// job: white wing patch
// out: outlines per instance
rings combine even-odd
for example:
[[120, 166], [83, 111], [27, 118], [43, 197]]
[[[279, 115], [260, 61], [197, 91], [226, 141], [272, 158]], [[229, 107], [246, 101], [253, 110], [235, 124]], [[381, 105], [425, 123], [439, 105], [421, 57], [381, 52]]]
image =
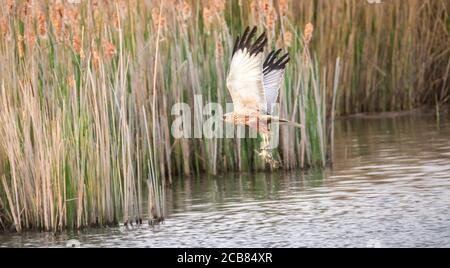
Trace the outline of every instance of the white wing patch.
[[234, 47], [232, 60], [230, 66], [230, 70], [227, 79], [227, 87], [232, 98], [235, 112], [240, 110], [255, 111], [266, 113], [267, 104], [263, 82], [263, 50], [267, 40], [265, 33], [261, 34], [252, 44], [251, 40], [257, 31], [255, 26], [251, 31], [248, 26], [242, 36], [243, 37], [237, 37]]
[[232, 60], [229, 74], [227, 78], [227, 86], [231, 94], [235, 110], [246, 109], [253, 109], [265, 112], [265, 108], [266, 99], [264, 89], [262, 82], [262, 54], [254, 55], [250, 56], [250, 55], [245, 48], [244, 51], [238, 50]]

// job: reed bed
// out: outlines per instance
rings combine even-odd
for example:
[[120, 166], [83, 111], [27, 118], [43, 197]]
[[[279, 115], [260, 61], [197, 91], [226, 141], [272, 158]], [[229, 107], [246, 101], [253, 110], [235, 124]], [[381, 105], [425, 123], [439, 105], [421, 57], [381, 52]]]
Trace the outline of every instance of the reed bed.
[[[313, 45], [322, 66], [330, 70], [334, 65], [334, 60], [338, 55], [342, 60], [342, 68], [341, 89], [337, 97], [336, 113], [340, 115], [367, 112], [378, 112], [407, 110], [423, 106], [432, 106], [437, 102], [441, 105], [449, 102], [450, 54], [450, 2], [443, 0], [410, 0], [406, 1], [396, 0], [386, 0], [379, 4], [370, 4], [366, 1], [353, 0], [337, 1], [317, 0], [319, 1], [293, 1], [293, 10], [300, 11], [294, 20], [296, 25], [312, 21], [317, 29]], [[332, 92], [330, 89], [327, 93], [327, 99], [331, 100]], [[330, 82], [334, 79], [330, 76], [326, 80]]]
[[[280, 95], [280, 115], [307, 126], [302, 130], [280, 127], [280, 143], [275, 156], [282, 161], [284, 169], [324, 166], [331, 160], [333, 121], [335, 115], [358, 112], [406, 109], [432, 102], [446, 102], [449, 95], [448, 73], [450, 69], [449, 52], [449, 7], [447, 2], [436, 0], [387, 1], [381, 5], [368, 5], [366, 1], [273, 1], [269, 0], [255, 1], [134, 1], [19, 1], [1, 0], [0, 12], [0, 229], [34, 229], [54, 230], [95, 225], [101, 226], [161, 219], [164, 215], [164, 188], [180, 175], [268, 169], [258, 155], [260, 139], [174, 139], [171, 134], [171, 109], [174, 103], [188, 103], [193, 110], [210, 102], [230, 103], [225, 83], [234, 37], [248, 25], [257, 25], [267, 30], [270, 48], [280, 47], [290, 52], [291, 58]], [[194, 120], [203, 121], [203, 116], [193, 115]], [[196, 95], [202, 95], [202, 102], [195, 101]]]

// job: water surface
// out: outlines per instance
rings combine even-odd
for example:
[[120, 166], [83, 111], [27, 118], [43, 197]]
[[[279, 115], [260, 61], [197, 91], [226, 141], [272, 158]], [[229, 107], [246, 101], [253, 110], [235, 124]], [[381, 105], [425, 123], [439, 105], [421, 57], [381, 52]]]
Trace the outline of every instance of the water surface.
[[33, 233], [0, 235], [0, 246], [33, 247], [65, 247], [68, 239], [76, 239], [85, 247], [380, 247], [450, 247], [450, 120], [442, 117], [439, 123], [431, 116], [408, 116], [399, 118], [341, 120], [337, 123], [334, 167], [323, 170], [267, 174], [242, 173], [210, 178], [206, 177], [176, 181], [172, 190], [166, 194], [168, 215], [164, 224], [154, 227], [144, 226], [128, 228], [124, 227], [90, 230], [63, 234]]

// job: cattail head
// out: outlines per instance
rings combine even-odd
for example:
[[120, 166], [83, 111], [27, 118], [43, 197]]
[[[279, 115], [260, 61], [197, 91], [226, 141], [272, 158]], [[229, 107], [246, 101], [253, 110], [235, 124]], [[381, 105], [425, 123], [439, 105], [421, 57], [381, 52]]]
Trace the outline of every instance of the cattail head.
[[273, 32], [277, 19], [277, 14], [275, 8], [274, 9], [272, 0], [261, 0], [263, 1], [259, 1], [260, 6], [259, 7], [262, 12], [264, 16], [265, 22], [265, 24], [269, 32]]
[[224, 51], [222, 43], [222, 39], [221, 38], [217, 38], [215, 49], [216, 58], [218, 59], [222, 59], [224, 55]]
[[31, 21], [32, 15], [32, 4], [30, 0], [27, 0], [26, 2], [25, 0], [19, 8], [19, 12], [20, 18], [23, 22], [28, 23]]
[[77, 54], [81, 57], [79, 58], [84, 58], [84, 54], [82, 40], [79, 34], [77, 34], [73, 37], [72, 44], [73, 48], [76, 54]]
[[46, 38], [47, 34], [47, 24], [45, 15], [41, 10], [38, 15], [38, 31], [40, 38]]
[[179, 9], [179, 11], [181, 15], [181, 19], [184, 21], [185, 21], [191, 17], [192, 13], [191, 7], [189, 2], [185, 1], [184, 1], [180, 4]]
[[80, 23], [80, 16], [78, 8], [76, 6], [72, 6], [67, 8], [66, 9], [64, 15], [64, 22], [65, 24], [74, 28], [78, 27]]
[[183, 31], [187, 28], [187, 20], [191, 17], [192, 13], [190, 4], [186, 1], [181, 1], [183, 2], [178, 3], [176, 7], [177, 13], [177, 19], [179, 22]]
[[160, 15], [160, 8], [156, 7], [155, 6], [152, 10], [151, 14], [153, 23], [156, 30], [158, 27], [163, 28], [164, 28], [166, 22], [166, 18], [163, 16], [162, 11]]
[[[65, 45], [66, 45], [70, 46], [71, 42], [71, 34], [69, 30], [68, 29], [64, 29], [59, 37], [61, 38]], [[74, 33], [75, 35], [80, 32]]]
[[312, 38], [313, 31], [314, 29], [312, 24], [310, 23], [309, 23], [305, 26], [304, 33], [304, 44], [303, 61], [305, 65], [306, 65], [310, 63], [309, 48], [309, 44]]
[[253, 19], [255, 24], [259, 21], [259, 17], [258, 2], [257, 0], [252, 0], [251, 5], [250, 3], [250, 8], [252, 16]]
[[93, 6], [92, 10], [93, 18], [97, 33], [99, 30], [100, 32], [101, 23], [102, 25], [102, 21], [103, 15], [102, 17], [103, 12], [100, 11], [98, 7]]
[[121, 28], [122, 22], [122, 20], [123, 22], [128, 9], [127, 2], [125, 1], [114, 1], [117, 3], [114, 5], [113, 14], [113, 24], [116, 30], [118, 30]]
[[223, 0], [214, 0], [213, 5], [214, 11], [217, 13], [222, 13], [224, 11], [225, 7], [225, 1]]
[[284, 34], [283, 38], [284, 42], [284, 46], [286, 47], [290, 47], [292, 43], [292, 33], [290, 31], [286, 31]]
[[119, 14], [116, 13], [118, 12], [114, 12], [113, 17], [113, 25], [116, 30], [119, 30], [121, 26], [121, 19], [119, 15]]
[[210, 30], [211, 25], [214, 17], [213, 14], [209, 8], [205, 7], [204, 7], [202, 12], [204, 25], [207, 32], [211, 31]]
[[99, 0], [92, 0], [91, 3], [93, 12], [93, 16], [95, 24], [100, 24], [100, 22], [101, 16], [103, 12], [101, 12], [99, 7], [100, 5]]
[[54, 11], [56, 16], [58, 16], [62, 19], [64, 16], [65, 9], [64, 4], [60, 3], [62, 2], [57, 2], [53, 7], [53, 11]]
[[25, 36], [25, 40], [27, 45], [30, 50], [32, 50], [34, 47], [36, 39], [35, 33], [32, 31], [27, 31], [26, 35]]
[[69, 75], [67, 78], [67, 83], [70, 88], [74, 88], [76, 86], [76, 82], [74, 78], [74, 75]]
[[266, 25], [269, 32], [272, 32], [274, 30], [277, 19], [277, 15], [275, 9], [270, 9], [270, 10], [267, 16], [266, 17]]
[[288, 7], [288, 0], [279, 0], [279, 5], [280, 15], [281, 17], [285, 17], [287, 15]]
[[310, 45], [309, 44], [312, 38], [312, 36], [314, 29], [313, 25], [310, 23], [309, 23], [305, 26], [304, 33], [304, 40], [306, 45]]
[[100, 64], [100, 59], [99, 54], [96, 48], [94, 47], [92, 47], [91, 53], [92, 59], [92, 63], [96, 71], [97, 70], [98, 72]]
[[50, 16], [52, 24], [55, 34], [59, 37], [60, 37], [62, 30], [62, 21], [64, 12], [64, 8], [60, 4], [56, 4], [52, 6], [50, 10]]
[[103, 50], [105, 59], [108, 60], [113, 56], [116, 54], [116, 49], [114, 45], [110, 42], [105, 40], [103, 43]]

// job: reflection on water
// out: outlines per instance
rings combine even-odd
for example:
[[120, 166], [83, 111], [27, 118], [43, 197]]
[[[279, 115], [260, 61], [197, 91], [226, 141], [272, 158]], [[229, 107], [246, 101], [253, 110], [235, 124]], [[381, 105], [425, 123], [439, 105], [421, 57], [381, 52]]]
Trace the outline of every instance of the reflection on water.
[[82, 246], [191, 247], [364, 247], [393, 246], [408, 247], [450, 247], [450, 119], [442, 120], [438, 126], [432, 117], [403, 117], [387, 119], [355, 119], [338, 122], [336, 132], [335, 164], [332, 169], [270, 174], [236, 174], [209, 178], [205, 177], [176, 181], [172, 190], [167, 193], [168, 217], [163, 225], [152, 227], [146, 226], [83, 231], [56, 235], [45, 233], [30, 233], [19, 235], [0, 235], [0, 246], [66, 246], [68, 239], [77, 239]]

